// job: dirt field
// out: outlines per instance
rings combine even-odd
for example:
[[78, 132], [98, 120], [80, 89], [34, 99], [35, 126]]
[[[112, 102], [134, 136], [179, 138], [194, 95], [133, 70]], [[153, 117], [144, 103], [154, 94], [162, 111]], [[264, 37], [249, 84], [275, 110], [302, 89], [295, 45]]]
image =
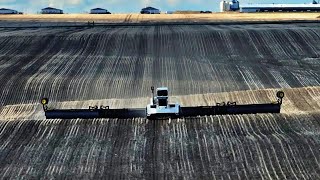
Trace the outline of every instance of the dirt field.
[[[0, 178], [83, 178], [87, 179], [108, 178], [127, 179], [131, 178], [202, 179], [320, 179], [320, 122], [320, 25], [309, 24], [282, 24], [246, 25], [152, 26], [109, 28], [56, 28], [0, 29], [0, 174]], [[274, 101], [276, 90], [283, 89], [286, 95], [281, 114], [271, 114], [199, 117], [154, 121], [143, 119], [45, 120], [39, 101], [42, 97], [49, 97], [55, 107], [71, 107], [86, 108], [90, 105], [109, 105], [114, 108], [129, 107], [144, 107], [150, 95], [149, 91], [150, 85], [170, 87], [173, 102], [178, 101], [185, 105], [209, 105], [228, 100], [240, 103], [260, 103]]]
[[[260, 89], [320, 86], [319, 36], [320, 32], [318, 24], [282, 25], [266, 25], [228, 26], [162, 26], [140, 27], [106, 28], [97, 28], [31, 29], [21, 29], [17, 30], [1, 29], [0, 34], [0, 57], [1, 83], [0, 90], [1, 94], [0, 105], [5, 105], [38, 103], [43, 96], [49, 97], [54, 101], [63, 101], [119, 98], [150, 97], [150, 86], [166, 86], [170, 87], [172, 95], [200, 94]], [[26, 92], [18, 95], [17, 92]]]

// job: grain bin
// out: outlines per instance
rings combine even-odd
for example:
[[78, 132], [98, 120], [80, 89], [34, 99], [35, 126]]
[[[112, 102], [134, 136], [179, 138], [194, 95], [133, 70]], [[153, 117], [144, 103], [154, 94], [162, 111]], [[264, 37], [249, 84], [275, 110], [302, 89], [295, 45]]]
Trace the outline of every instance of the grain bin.
[[228, 10], [230, 10], [230, 6], [228, 2], [223, 0], [223, 1], [220, 2], [220, 12], [230, 11]]

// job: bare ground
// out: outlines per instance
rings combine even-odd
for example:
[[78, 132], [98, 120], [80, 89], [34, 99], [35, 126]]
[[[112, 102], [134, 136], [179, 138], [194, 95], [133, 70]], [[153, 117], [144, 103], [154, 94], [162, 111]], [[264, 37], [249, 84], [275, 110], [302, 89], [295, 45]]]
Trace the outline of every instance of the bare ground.
[[186, 22], [217, 21], [226, 21], [233, 20], [231, 21], [258, 20], [264, 21], [277, 20], [313, 20], [317, 19], [320, 13], [311, 13], [306, 13], [223, 13], [201, 14], [153, 14], [149, 15], [145, 14], [112, 14], [108, 15], [84, 14], [69, 14], [55, 15], [37, 14], [15, 15], [0, 15], [0, 20], [19, 21], [44, 21], [48, 20], [53, 21], [68, 22], [85, 22], [89, 20], [93, 20], [97, 22], [143, 22], [147, 21], [160, 22], [171, 22], [182, 21]]
[[[266, 25], [218, 26], [172, 26], [105, 28], [73, 28], [0, 30], [0, 83], [0, 120], [0, 178], [22, 178], [83, 178], [87, 179], [108, 178], [127, 179], [131, 178], [202, 179], [320, 179], [319, 111], [320, 107], [320, 29], [318, 24], [280, 25], [264, 24]], [[88, 105], [103, 104], [115, 107], [142, 107], [146, 104], [150, 85], [159, 86], [163, 85], [171, 88], [172, 101], [178, 101], [185, 105], [210, 105], [223, 101], [236, 101], [240, 103], [261, 103], [273, 101], [277, 90], [282, 88], [286, 94], [281, 114], [269, 114], [198, 117], [160, 121], [150, 121], [143, 119], [45, 120], [38, 101], [45, 96], [50, 97], [55, 107], [87, 107]]]
[[[4, 48], [0, 49], [1, 92], [0, 105], [6, 105], [38, 103], [42, 97], [49, 97], [53, 101], [62, 101], [121, 98], [146, 97], [150, 95], [150, 86], [166, 86], [170, 87], [172, 95], [180, 95], [214, 93], [246, 90], [316, 86], [320, 85], [319, 37], [320, 31], [318, 24], [280, 25], [267, 25], [227, 26], [222, 25], [216, 26], [165, 26], [143, 27], [98, 28], [19, 29], [14, 31], [6, 29], [0, 30], [0, 45]], [[25, 92], [18, 95], [17, 92]]]
[[170, 120], [152, 121], [141, 119], [118, 120], [114, 119], [74, 120], [28, 120], [0, 121], [1, 133], [0, 174], [2, 178], [60, 178], [109, 179], [113, 178], [122, 179], [136, 178], [153, 179], [157, 178], [176, 179], [182, 178], [191, 179], [220, 178], [241, 179], [319, 179], [320, 170], [319, 163], [319, 113], [310, 113], [306, 114], [274, 114], [200, 117]]

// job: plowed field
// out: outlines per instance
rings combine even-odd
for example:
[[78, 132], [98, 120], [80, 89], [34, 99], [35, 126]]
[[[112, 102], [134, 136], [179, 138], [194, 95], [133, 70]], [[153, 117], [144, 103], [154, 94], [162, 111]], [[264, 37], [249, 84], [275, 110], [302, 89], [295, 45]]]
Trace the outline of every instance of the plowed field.
[[[184, 177], [190, 179], [320, 179], [320, 24], [265, 24], [263, 25], [251, 25], [143, 26], [108, 28], [0, 29], [0, 178], [83, 178], [152, 179], [156, 178], [179, 179]], [[240, 103], [263, 103], [275, 100], [275, 92], [281, 88], [286, 94], [281, 114], [237, 115], [199, 117], [153, 121], [142, 119], [45, 120], [39, 100], [43, 97], [49, 97], [52, 106], [63, 108], [86, 108], [90, 105], [109, 105], [114, 108], [131, 107], [144, 107], [148, 101], [150, 85], [169, 87], [172, 101], [178, 101], [183, 105], [213, 105], [217, 102], [228, 101], [236, 101]]]

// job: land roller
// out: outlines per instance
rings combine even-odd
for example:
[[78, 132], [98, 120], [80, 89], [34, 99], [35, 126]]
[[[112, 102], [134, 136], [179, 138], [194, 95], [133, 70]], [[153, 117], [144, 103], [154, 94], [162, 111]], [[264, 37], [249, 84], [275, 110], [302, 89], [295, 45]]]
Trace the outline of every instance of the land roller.
[[265, 113], [280, 113], [283, 97], [284, 99], [284, 91], [279, 91], [276, 93], [277, 101], [269, 103], [261, 104], [242, 104], [240, 105], [235, 102], [226, 102], [218, 103], [214, 106], [194, 106], [184, 107], [177, 103], [169, 103], [168, 88], [166, 87], [160, 87], [156, 89], [156, 94], [154, 87], [151, 87], [152, 94], [152, 98], [150, 98], [150, 103], [144, 108], [132, 108], [116, 109], [112, 109], [108, 106], [91, 106], [87, 109], [53, 109], [48, 107], [49, 99], [44, 97], [41, 101], [45, 115], [47, 119], [71, 119], [80, 118], [84, 119], [101, 118], [118, 118], [122, 119], [131, 118], [138, 118], [159, 119], [176, 118], [197, 116], [214, 115], [250, 114]]

